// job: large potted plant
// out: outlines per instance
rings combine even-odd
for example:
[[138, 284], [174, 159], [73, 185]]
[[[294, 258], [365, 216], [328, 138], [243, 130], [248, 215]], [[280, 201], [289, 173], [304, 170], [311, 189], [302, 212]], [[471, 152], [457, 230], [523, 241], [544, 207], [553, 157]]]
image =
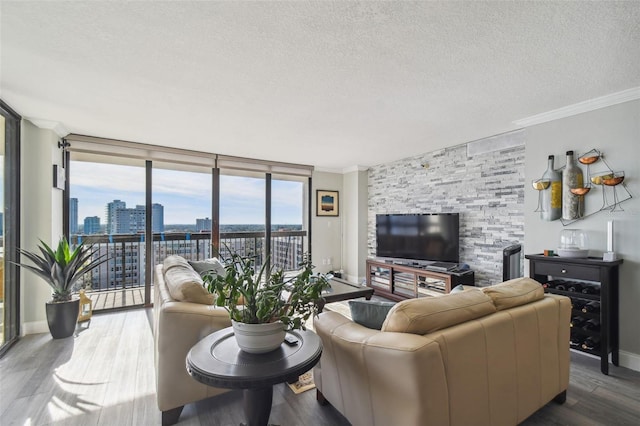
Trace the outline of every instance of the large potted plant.
[[71, 336], [75, 330], [79, 309], [79, 299], [71, 297], [80, 278], [107, 260], [107, 255], [97, 256], [98, 249], [93, 250], [90, 246], [86, 246], [82, 242], [72, 249], [65, 238], [61, 238], [55, 251], [41, 240], [38, 248], [41, 253], [18, 249], [21, 254], [30, 260], [32, 264], [18, 263], [18, 265], [34, 273], [42, 278], [49, 284], [53, 291], [52, 300], [46, 303], [46, 315], [49, 329], [53, 338], [65, 338]]
[[308, 255], [304, 255], [298, 271], [290, 276], [278, 267], [268, 272], [269, 258], [257, 273], [255, 269], [255, 257], [232, 253], [225, 263], [225, 275], [217, 275], [213, 273], [205, 274], [203, 278], [207, 286], [208, 291], [216, 295], [215, 304], [225, 308], [229, 312], [236, 339], [241, 349], [251, 353], [262, 353], [277, 349], [284, 340], [287, 330], [305, 329], [305, 323], [310, 316], [317, 314], [319, 305], [322, 300], [322, 291], [330, 287], [326, 276], [313, 273], [313, 266]]

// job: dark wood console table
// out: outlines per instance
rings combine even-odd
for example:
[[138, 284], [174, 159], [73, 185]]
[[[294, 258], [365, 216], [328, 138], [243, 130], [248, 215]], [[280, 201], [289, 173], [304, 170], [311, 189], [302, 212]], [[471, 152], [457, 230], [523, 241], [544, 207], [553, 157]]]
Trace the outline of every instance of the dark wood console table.
[[375, 290], [376, 294], [397, 301], [413, 298], [446, 294], [450, 292], [452, 288], [460, 284], [474, 286], [474, 271], [465, 271], [464, 273], [438, 272], [419, 267], [403, 265], [368, 258], [366, 262], [367, 268], [367, 285]]
[[[599, 348], [587, 348], [572, 345], [573, 349], [599, 356], [601, 360], [601, 370], [603, 374], [608, 374], [608, 356], [611, 352], [612, 363], [617, 367], [619, 359], [619, 265], [623, 263], [621, 259], [609, 262], [598, 258], [572, 258], [553, 256], [544, 256], [540, 254], [524, 255], [529, 261], [530, 277], [546, 286], [545, 292], [564, 295], [570, 297], [572, 301], [572, 342], [576, 342], [590, 338], [599, 341]], [[591, 327], [587, 329], [577, 324], [587, 323], [594, 324], [599, 324], [599, 329]], [[589, 288], [590, 292], [585, 294], [581, 291], [575, 291], [581, 287]], [[592, 307], [590, 311], [583, 311], [585, 305]]]
[[273, 385], [284, 382], [295, 382], [300, 375], [308, 371], [319, 361], [322, 351], [322, 344], [320, 338], [314, 332], [297, 330], [288, 332], [298, 338], [298, 345], [292, 346], [283, 343], [279, 349], [263, 354], [252, 354], [241, 351], [237, 345], [232, 328], [230, 327], [211, 334], [195, 345], [189, 352], [186, 359], [187, 372], [196, 380], [210, 386], [232, 389], [244, 389], [244, 411], [249, 426], [266, 426], [271, 412]]

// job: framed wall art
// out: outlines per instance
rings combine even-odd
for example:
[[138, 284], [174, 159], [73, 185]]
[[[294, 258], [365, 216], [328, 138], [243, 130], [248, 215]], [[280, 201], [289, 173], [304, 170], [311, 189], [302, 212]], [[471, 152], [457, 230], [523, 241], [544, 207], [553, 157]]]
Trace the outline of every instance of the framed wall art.
[[339, 216], [339, 195], [338, 191], [324, 190], [316, 190], [316, 216], [324, 216], [335, 217]]

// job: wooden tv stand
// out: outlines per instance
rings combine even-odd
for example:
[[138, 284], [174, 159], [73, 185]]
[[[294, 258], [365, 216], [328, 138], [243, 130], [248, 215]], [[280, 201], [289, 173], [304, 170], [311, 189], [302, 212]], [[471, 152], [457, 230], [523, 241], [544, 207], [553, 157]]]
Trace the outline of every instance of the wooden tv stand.
[[367, 286], [372, 287], [377, 295], [398, 301], [413, 298], [431, 296], [436, 296], [449, 293], [452, 288], [460, 284], [474, 286], [474, 272], [470, 270], [464, 273], [442, 272], [431, 271], [423, 268], [386, 262], [374, 259], [366, 260], [367, 268]]

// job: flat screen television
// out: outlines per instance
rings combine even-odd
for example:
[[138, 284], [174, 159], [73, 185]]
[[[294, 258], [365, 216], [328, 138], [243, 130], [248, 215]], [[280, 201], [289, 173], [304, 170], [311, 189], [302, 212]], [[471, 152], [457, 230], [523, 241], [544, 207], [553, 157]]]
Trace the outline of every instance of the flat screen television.
[[376, 234], [377, 244], [376, 255], [380, 257], [426, 261], [459, 262], [459, 213], [434, 213], [432, 214], [382, 214], [376, 216]]

